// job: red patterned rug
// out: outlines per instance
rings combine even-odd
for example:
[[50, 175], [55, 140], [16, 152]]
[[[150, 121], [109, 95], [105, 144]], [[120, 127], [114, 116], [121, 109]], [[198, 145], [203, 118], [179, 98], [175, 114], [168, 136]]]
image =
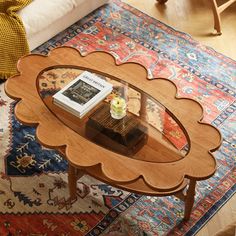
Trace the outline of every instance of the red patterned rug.
[[[100, 235], [133, 235], [137, 236], [152, 235], [194, 235], [219, 209], [235, 193], [236, 187], [236, 104], [235, 100], [236, 76], [236, 62], [195, 41], [189, 36], [174, 29], [117, 0], [113, 0], [109, 5], [104, 6], [70, 27], [34, 51], [38, 53], [47, 54], [51, 49], [61, 45], [66, 45], [78, 48], [83, 55], [93, 51], [106, 51], [111, 53], [115, 58], [118, 64], [125, 62], [138, 62], [147, 68], [149, 79], [163, 77], [173, 81], [177, 86], [179, 96], [197, 99], [204, 107], [204, 120], [218, 127], [223, 134], [223, 145], [215, 154], [217, 162], [217, 172], [212, 178], [198, 183], [194, 207], [189, 222], [183, 222], [183, 203], [175, 197], [151, 197], [128, 193], [100, 182], [86, 175], [78, 181], [78, 201], [70, 202], [68, 193], [66, 168], [68, 164], [56, 151], [42, 147], [35, 139], [35, 130], [31, 127], [24, 126], [15, 119], [13, 112], [14, 102], [4, 94], [4, 84], [0, 85], [0, 230], [0, 236], [13, 235], [53, 235], [68, 236], [87, 235], [91, 236]], [[57, 85], [45, 83], [46, 88]], [[178, 137], [178, 133], [173, 133], [173, 138]]]

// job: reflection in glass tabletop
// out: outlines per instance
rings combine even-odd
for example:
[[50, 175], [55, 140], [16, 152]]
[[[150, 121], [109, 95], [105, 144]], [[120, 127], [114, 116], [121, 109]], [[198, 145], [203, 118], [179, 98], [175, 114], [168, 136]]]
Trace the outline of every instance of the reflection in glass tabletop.
[[[127, 156], [134, 159], [149, 162], [162, 163], [173, 162], [181, 159], [185, 157], [189, 150], [189, 139], [187, 133], [184, 128], [175, 116], [159, 102], [145, 92], [130, 84], [114, 77], [105, 77], [99, 74], [95, 74], [113, 84], [113, 89], [112, 93], [108, 95], [104, 101], [90, 111], [84, 118], [80, 119], [76, 117], [72, 114], [54, 105], [52, 101], [52, 96], [84, 71], [76, 67], [66, 67], [54, 68], [50, 67], [42, 71], [38, 77], [37, 84], [39, 93], [44, 102], [47, 106], [62, 122], [85, 138], [97, 144], [110, 150]], [[127, 115], [120, 120], [113, 119], [110, 114], [110, 101], [115, 96], [119, 96], [125, 99], [127, 104]]]

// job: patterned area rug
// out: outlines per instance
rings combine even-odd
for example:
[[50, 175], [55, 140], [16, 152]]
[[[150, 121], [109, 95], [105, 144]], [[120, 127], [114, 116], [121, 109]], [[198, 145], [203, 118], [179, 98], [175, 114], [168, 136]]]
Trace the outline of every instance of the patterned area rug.
[[236, 188], [236, 151], [236, 104], [235, 100], [236, 62], [195, 41], [191, 37], [172, 28], [117, 0], [99, 9], [55, 37], [38, 48], [34, 52], [46, 54], [53, 48], [62, 45], [77, 47], [83, 55], [93, 51], [106, 51], [111, 53], [115, 58], [118, 64], [126, 62], [138, 62], [147, 68], [149, 79], [161, 77], [167, 78], [176, 84], [179, 96], [193, 98], [199, 101], [204, 109], [204, 121], [211, 123], [221, 130], [223, 137], [222, 147], [215, 154], [217, 161], [217, 172], [212, 178], [198, 183], [195, 203], [189, 222], [182, 222], [183, 212], [183, 203], [175, 197], [164, 197], [160, 198], [144, 196], [129, 193], [112, 187], [87, 176], [79, 180], [77, 186], [78, 201], [73, 202], [69, 200], [66, 171], [67, 167], [66, 161], [55, 151], [42, 147], [35, 138], [35, 129], [23, 125], [16, 120], [13, 112], [14, 102], [5, 95], [4, 86], [0, 84], [0, 232], [0, 236], [11, 235], [56, 235], [60, 236], [89, 235], [131, 235], [194, 235], [235, 192]]

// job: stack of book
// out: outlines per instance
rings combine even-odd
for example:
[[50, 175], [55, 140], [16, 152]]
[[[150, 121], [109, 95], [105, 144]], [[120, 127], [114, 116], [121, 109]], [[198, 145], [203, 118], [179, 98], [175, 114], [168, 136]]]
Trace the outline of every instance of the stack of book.
[[72, 81], [57, 93], [53, 95], [53, 103], [58, 106], [75, 115], [80, 118], [81, 118], [87, 113], [101, 101], [109, 94], [111, 93], [112, 89], [112, 84], [97, 76], [87, 71], [81, 73], [77, 78]]

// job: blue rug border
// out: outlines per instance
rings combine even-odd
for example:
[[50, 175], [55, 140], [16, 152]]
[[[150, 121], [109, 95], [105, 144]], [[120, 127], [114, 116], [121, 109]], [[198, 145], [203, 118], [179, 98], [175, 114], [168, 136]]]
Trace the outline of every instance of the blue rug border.
[[[209, 210], [205, 212], [204, 216], [198, 221], [196, 223], [185, 235], [187, 236], [191, 236], [196, 234], [208, 223], [210, 219], [214, 217], [214, 216], [236, 193], [236, 184], [235, 182], [234, 186], [225, 193], [220, 200], [217, 201]], [[195, 225], [199, 224], [198, 225], [198, 226]]]

